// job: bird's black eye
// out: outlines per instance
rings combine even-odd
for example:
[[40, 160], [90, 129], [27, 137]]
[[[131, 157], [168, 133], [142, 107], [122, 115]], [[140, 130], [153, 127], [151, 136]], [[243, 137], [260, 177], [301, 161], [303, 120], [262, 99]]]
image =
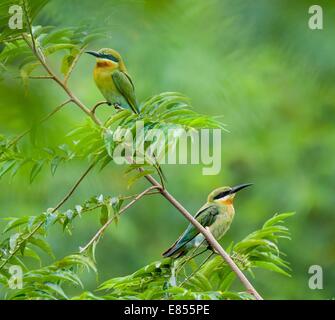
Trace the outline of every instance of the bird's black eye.
[[111, 54], [102, 54], [101, 57], [105, 59], [107, 59], [113, 61], [117, 63], [119, 62], [119, 59], [114, 56]]
[[215, 200], [222, 198], [230, 194], [230, 190], [225, 190], [227, 191], [224, 191], [220, 193], [213, 198]]

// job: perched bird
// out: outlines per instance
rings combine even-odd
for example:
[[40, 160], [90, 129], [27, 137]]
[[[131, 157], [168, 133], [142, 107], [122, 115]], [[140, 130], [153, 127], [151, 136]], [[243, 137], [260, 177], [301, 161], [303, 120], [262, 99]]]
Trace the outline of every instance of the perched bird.
[[122, 58], [118, 52], [112, 49], [104, 48], [96, 52], [94, 51], [87, 51], [85, 52], [96, 57], [97, 62], [94, 71], [94, 79], [97, 86], [109, 104], [112, 104], [125, 109], [130, 109], [135, 113], [139, 113], [135, 95], [134, 85], [128, 73]]
[[[200, 208], [194, 217], [203, 227], [208, 227], [214, 237], [218, 240], [226, 233], [230, 226], [234, 216], [235, 212], [233, 205], [233, 201], [236, 193], [241, 190], [251, 185], [252, 184], [243, 184], [233, 187], [223, 187], [216, 189], [209, 194], [206, 204]], [[190, 250], [199, 246], [208, 244], [204, 237], [193, 224], [189, 224], [184, 233], [179, 237], [175, 243], [162, 254], [165, 257], [169, 257], [178, 258], [188, 253]]]

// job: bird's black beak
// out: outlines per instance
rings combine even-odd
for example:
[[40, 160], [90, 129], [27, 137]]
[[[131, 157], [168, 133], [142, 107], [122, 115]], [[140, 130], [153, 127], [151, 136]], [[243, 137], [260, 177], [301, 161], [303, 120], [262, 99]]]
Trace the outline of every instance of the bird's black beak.
[[230, 192], [232, 194], [234, 194], [243, 189], [252, 185], [254, 184], [250, 183], [246, 183], [248, 184], [243, 184], [233, 187], [232, 188]]
[[98, 58], [100, 57], [100, 54], [98, 52], [92, 51], [85, 51], [85, 53], [92, 55]]

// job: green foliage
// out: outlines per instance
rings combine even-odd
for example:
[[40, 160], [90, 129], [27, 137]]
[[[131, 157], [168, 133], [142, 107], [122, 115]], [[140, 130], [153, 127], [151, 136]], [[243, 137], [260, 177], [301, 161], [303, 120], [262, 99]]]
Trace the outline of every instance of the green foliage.
[[31, 22], [42, 8], [47, 4], [48, 0], [2, 0], [0, 6], [0, 27], [1, 25], [0, 34], [0, 42], [10, 41], [20, 34], [23, 31], [19, 29], [10, 29], [8, 26], [8, 22], [12, 15], [9, 12], [9, 8], [14, 5], [18, 5], [22, 7], [23, 17], [23, 26], [26, 31], [28, 27], [27, 19], [31, 24]]
[[[25, 266], [21, 258], [11, 259], [12, 263], [18, 263], [24, 267], [23, 289], [12, 290], [8, 288], [10, 276], [7, 267], [0, 272], [0, 281], [7, 290], [7, 299], [99, 299], [107, 300], [124, 299], [195, 299], [199, 300], [218, 299], [254, 299], [251, 295], [245, 292], [232, 291], [232, 286], [236, 285], [236, 277], [228, 265], [218, 256], [213, 258], [204, 264], [199, 271], [185, 281], [183, 273], [187, 272], [187, 268], [184, 264], [181, 271], [180, 267], [183, 263], [183, 259], [175, 261], [169, 258], [153, 262], [127, 276], [112, 278], [100, 284], [95, 293], [85, 291], [72, 297], [67, 294], [65, 288], [70, 285], [78, 287], [78, 291], [85, 288], [78, 275], [85, 269], [97, 272], [97, 268], [93, 258], [88, 256], [85, 251], [85, 254], [76, 254], [67, 256], [47, 266], [28, 270]], [[281, 224], [287, 217], [293, 216], [293, 212], [276, 215], [267, 221], [260, 230], [255, 231], [228, 249], [233, 259], [241, 269], [251, 272], [257, 268], [278, 272], [284, 275], [290, 275], [284, 270], [289, 270], [288, 264], [280, 258], [282, 254], [278, 247], [278, 239], [283, 238], [288, 238], [288, 229]], [[97, 206], [103, 208], [110, 202], [115, 203], [116, 199], [98, 196], [93, 198], [82, 207], [77, 206], [77, 214], [91, 210]], [[23, 225], [34, 224], [33, 220], [41, 220], [38, 218], [24, 217], [20, 219], [11, 219], [5, 228], [4, 233], [14, 229], [19, 231]], [[33, 238], [26, 241], [37, 246], [50, 254], [51, 250], [47, 242], [39, 238]], [[64, 225], [64, 220], [70, 216], [68, 212], [52, 217], [53, 223], [59, 221]], [[25, 257], [36, 257], [41, 262], [40, 258], [29, 246], [25, 246]], [[48, 219], [43, 220], [44, 224], [50, 223], [50, 214]], [[71, 211], [71, 222], [75, 212]], [[194, 267], [197, 267], [195, 261], [191, 261]], [[46, 228], [41, 232], [45, 234]]]
[[18, 218], [5, 218], [8, 222], [4, 228], [3, 232], [4, 236], [0, 245], [0, 272], [7, 274], [9, 266], [18, 262], [26, 271], [27, 269], [22, 260], [24, 258], [32, 258], [41, 263], [42, 261], [40, 254], [36, 249], [43, 251], [53, 258], [53, 252], [46, 239], [47, 233], [50, 227], [56, 224], [60, 224], [63, 230], [71, 233], [71, 229], [74, 219], [97, 209], [106, 208], [110, 213], [112, 210], [116, 223], [118, 220], [118, 213], [123, 202], [123, 197], [109, 197], [101, 195], [92, 197], [80, 205], [76, 205], [73, 209], [69, 209], [64, 212], [50, 208], [45, 212], [37, 216], [25, 216]]
[[77, 273], [83, 269], [96, 271], [95, 265], [89, 258], [82, 255], [78, 255], [74, 254], [57, 261], [51, 265], [38, 269], [29, 271], [25, 273], [22, 280], [24, 285], [22, 289], [11, 290], [7, 298], [11, 300], [30, 300], [34, 299], [41, 300], [39, 299], [50, 300], [69, 299], [62, 286], [69, 285], [83, 288], [82, 282], [78, 276]]
[[[75, 62], [86, 46], [100, 38], [103, 34], [97, 30], [93, 30], [89, 34], [86, 29], [82, 27], [57, 28], [52, 26], [31, 26], [31, 30], [26, 33], [21, 33], [12, 38], [7, 38], [3, 40], [3, 48], [0, 52], [0, 62], [2, 66], [1, 72], [11, 71], [12, 76], [16, 76], [16, 72], [20, 75], [24, 84], [28, 84], [29, 77], [34, 76], [34, 72], [39, 71], [44, 76], [48, 76], [43, 69], [37, 55], [45, 62], [47, 58], [55, 54], [61, 53], [60, 60], [60, 72], [67, 77]], [[41, 77], [41, 74], [36, 75]]]
[[[274, 117], [266, 118], [276, 110], [269, 107], [284, 105], [277, 113], [279, 123], [294, 123], [282, 117], [285, 113], [294, 118], [298, 108], [281, 97], [295, 97], [293, 82], [279, 77], [280, 71], [268, 68], [271, 59], [278, 59], [281, 68], [285, 71], [292, 69], [282, 64], [282, 57], [268, 50], [259, 58], [258, 52], [251, 53], [250, 60], [240, 59], [239, 53], [229, 51], [229, 60], [224, 53], [236, 42], [217, 28], [215, 33], [219, 38], [212, 42], [208, 27], [208, 21], [224, 21], [218, 10], [207, 20], [209, 9], [204, 5], [196, 6], [191, 10], [180, 33], [173, 30], [179, 21], [161, 16], [158, 11], [153, 10], [153, 15], [148, 15], [150, 23], [160, 21], [159, 38], [167, 39], [158, 46], [151, 31], [142, 30], [141, 36], [128, 32], [134, 40], [138, 38], [143, 45], [145, 57], [137, 50], [128, 50], [141, 77], [135, 86], [147, 96], [157, 92], [157, 86], [190, 93], [189, 84], [197, 89], [189, 96], [196, 97], [199, 105], [208, 108], [208, 112], [220, 113], [224, 101], [226, 106], [225, 114], [238, 118], [237, 139], [234, 143], [225, 143], [227, 157], [224, 164], [230, 169], [223, 177], [232, 181], [254, 177], [282, 181], [274, 176], [278, 170], [276, 161], [262, 163], [262, 157], [258, 162], [261, 169], [250, 174], [255, 161], [250, 162], [250, 157], [263, 156], [264, 150], [259, 147], [265, 145], [273, 157], [279, 157], [275, 149], [296, 135], [296, 130], [268, 130]], [[92, 293], [81, 288], [78, 265], [95, 269], [95, 254], [97, 241], [82, 254], [70, 255], [45, 267], [45, 253], [53, 260], [52, 241], [48, 239], [48, 232], [51, 226], [58, 225], [65, 231], [70, 232], [75, 218], [83, 216], [85, 212], [97, 211], [97, 221], [103, 224], [112, 217], [117, 223], [124, 197], [94, 197], [66, 211], [50, 209], [38, 216], [20, 216], [8, 219], [0, 245], [0, 282], [9, 299], [72, 299], [66, 289], [68, 285], [78, 287], [73, 299], [116, 299], [125, 298], [148, 299], [251, 299], [250, 295], [240, 290], [234, 274], [218, 256], [209, 261], [192, 277], [181, 285], [185, 278], [182, 273], [189, 274], [188, 265], [176, 274], [179, 265], [171, 265], [169, 260], [157, 261], [127, 276], [110, 279], [99, 286], [99, 290]], [[184, 128], [190, 130], [205, 128], [226, 129], [217, 118], [198, 113], [191, 106], [188, 98], [176, 92], [167, 92], [152, 96], [141, 104], [141, 113], [138, 117], [126, 110], [107, 115], [102, 128], [89, 120], [73, 130], [62, 127], [65, 131], [71, 131], [59, 147], [35, 147], [23, 148], [16, 137], [12, 139], [2, 137], [0, 143], [0, 177], [13, 177], [23, 168], [29, 167], [28, 179], [33, 182], [46, 166], [55, 174], [61, 164], [77, 159], [99, 164], [99, 168], [103, 169], [111, 162], [113, 151], [121, 141], [114, 141], [113, 134], [121, 127], [134, 132], [135, 120], [143, 120], [145, 129], [162, 129], [166, 136], [170, 129]], [[20, 31], [0, 30], [0, 72], [4, 75], [20, 76], [26, 86], [30, 77], [39, 76], [48, 76], [37, 58], [49, 62], [66, 79], [81, 51], [100, 36], [99, 29], [67, 28], [35, 25], [29, 28], [30, 23], [46, 1], [27, 1], [27, 13], [24, 34]], [[278, 247], [278, 239], [288, 237], [286, 228], [278, 223], [291, 214], [283, 214], [270, 219], [263, 227], [227, 249], [240, 268], [253, 274], [255, 269], [265, 269], [289, 276], [289, 267]], [[160, 155], [158, 151], [142, 165], [127, 165], [126, 173], [132, 175], [127, 183], [131, 185], [145, 175], [160, 170], [156, 162]], [[159, 219], [159, 225], [155, 225], [152, 218], [160, 213], [158, 209], [153, 213], [142, 207], [147, 214], [141, 221], [135, 220], [136, 230], [133, 238], [138, 242], [138, 234], [143, 232], [143, 227], [152, 232], [160, 231], [174, 221], [169, 214], [169, 220]], [[196, 179], [193, 173], [172, 187], [187, 198], [190, 190], [198, 194], [208, 192], [208, 184]], [[264, 74], [289, 84], [286, 88], [288, 94], [276, 96], [278, 85], [275, 81], [275, 90], [267, 90], [263, 97], [258, 95], [263, 83], [249, 80], [251, 74], [264, 80]], [[14, 292], [8, 288], [9, 266], [20, 265], [24, 271], [24, 289]], [[227, 74], [235, 87], [239, 89], [233, 103], [223, 90], [227, 90]], [[289, 201], [298, 191], [294, 180], [294, 189], [288, 192], [290, 184], [282, 191], [281, 198]], [[185, 48], [185, 39], [198, 44], [204, 29], [206, 34], [204, 42], [196, 47]], [[206, 28], [194, 33], [192, 19], [200, 24], [203, 18]], [[175, 12], [184, 12], [188, 1], [181, 3], [173, 3]], [[37, 106], [27, 98], [24, 104], [27, 114]], [[78, 79], [76, 86], [87, 92], [90, 84]], [[51, 89], [42, 93], [52, 101], [57, 94]], [[157, 77], [157, 69], [162, 80], [153, 90], [150, 85]], [[115, 33], [116, 43], [121, 44], [126, 33]], [[159, 64], [148, 58], [148, 48], [152, 51], [154, 58], [160, 55]], [[119, 20], [128, 31], [129, 25], [139, 22]], [[285, 148], [281, 155], [288, 160], [291, 152]], [[3, 1], [0, 5], [0, 10], [7, 9], [9, 1]], [[299, 157], [306, 158], [304, 154], [297, 154], [296, 163], [303, 164]], [[262, 205], [266, 203], [273, 208], [275, 200], [267, 201], [262, 200]], [[212, 183], [222, 184], [222, 176], [218, 176]], [[291, 167], [300, 169], [288, 161], [290, 167], [285, 169], [285, 175]], [[8, 11], [0, 17], [7, 23]], [[171, 34], [168, 38], [160, 36], [170, 30]], [[252, 210], [258, 215], [268, 210]], [[174, 145], [161, 145], [163, 151]], [[219, 51], [220, 43], [224, 43], [224, 52]], [[158, 10], [165, 14], [172, 14], [170, 10]], [[195, 270], [197, 263], [192, 260], [190, 264]], [[6, 88], [17, 85], [6, 82]], [[154, 52], [154, 48], [162, 48], [160, 53]], [[11, 119], [19, 120], [20, 116], [16, 114]], [[172, 42], [178, 49], [173, 53]], [[223, 65], [216, 65], [213, 61], [219, 61]], [[120, 261], [121, 268], [125, 267], [125, 263]], [[37, 55], [29, 47], [35, 47]], [[219, 72], [224, 64], [225, 72]], [[321, 139], [315, 139], [318, 147]], [[23, 191], [19, 190], [18, 197], [22, 196]], [[203, 52], [199, 52], [200, 47], [206, 48]], [[307, 193], [305, 199], [313, 198]], [[187, 33], [189, 22], [191, 33]], [[142, 70], [149, 71], [147, 77]], [[69, 13], [62, 11], [62, 17]], [[69, 254], [65, 245], [63, 251]], [[310, 201], [302, 201], [308, 206]], [[264, 126], [266, 133], [260, 130]], [[110, 273], [110, 264], [106, 268]], [[128, 17], [129, 11], [122, 18]], [[181, 32], [186, 37], [180, 38]], [[144, 171], [138, 172], [140, 166]]]
[[40, 172], [41, 172], [42, 168], [48, 165], [50, 169], [51, 174], [54, 175], [59, 165], [63, 162], [69, 161], [73, 159], [75, 155], [68, 147], [66, 144], [61, 145], [57, 148], [49, 148], [51, 147], [40, 148], [36, 147], [29, 150], [29, 153], [21, 150], [20, 146], [16, 142], [13, 143], [14, 140], [2, 138], [0, 136], [0, 178], [6, 174], [10, 174], [12, 179], [19, 171], [29, 165], [29, 180], [31, 184]]

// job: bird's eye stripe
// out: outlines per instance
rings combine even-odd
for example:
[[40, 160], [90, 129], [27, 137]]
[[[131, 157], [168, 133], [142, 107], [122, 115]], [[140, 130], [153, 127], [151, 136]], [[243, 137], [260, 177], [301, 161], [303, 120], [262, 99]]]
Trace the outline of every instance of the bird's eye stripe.
[[119, 59], [118, 59], [111, 54], [103, 54], [102, 57], [103, 58], [111, 60], [115, 62], [119, 62]]
[[229, 195], [230, 191], [228, 190], [229, 191], [225, 191], [220, 193], [212, 199], [215, 199], [213, 200], [219, 199], [227, 195]]

